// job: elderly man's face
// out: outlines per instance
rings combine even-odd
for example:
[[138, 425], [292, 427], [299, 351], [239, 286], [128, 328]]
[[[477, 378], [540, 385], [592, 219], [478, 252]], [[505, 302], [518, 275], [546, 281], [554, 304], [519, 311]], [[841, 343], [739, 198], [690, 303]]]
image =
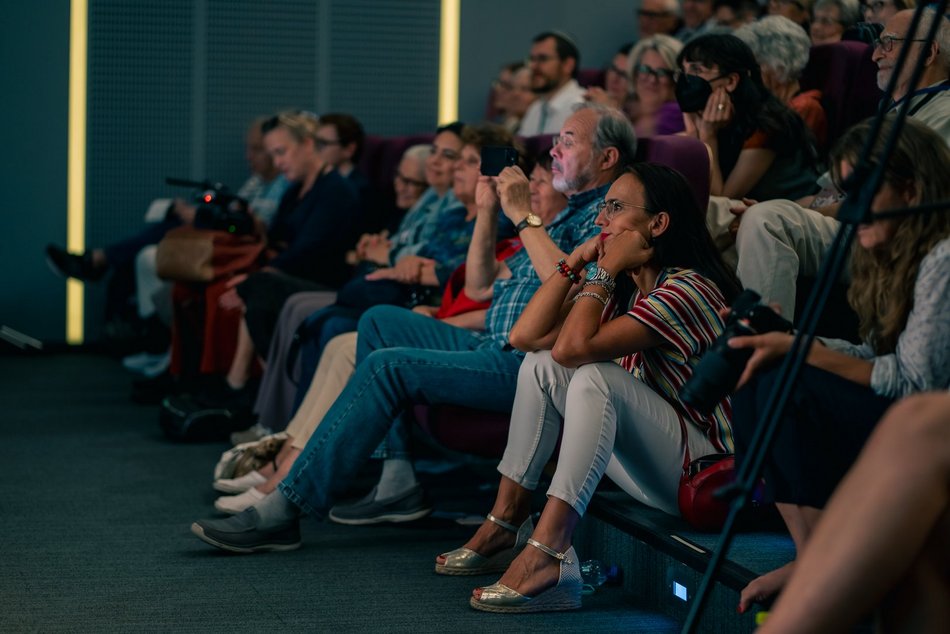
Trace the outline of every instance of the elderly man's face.
[[596, 178], [594, 139], [598, 116], [593, 110], [585, 109], [575, 113], [564, 123], [551, 151], [553, 183], [555, 188], [560, 192], [569, 195], [586, 190]]
[[682, 5], [682, 15], [685, 26], [692, 29], [699, 27], [712, 17], [713, 11], [713, 0], [683, 0]]
[[[911, 89], [910, 82], [914, 64], [922, 50], [922, 43], [907, 41], [908, 31], [913, 14], [913, 9], [897, 13], [887, 21], [872, 55], [872, 60], [878, 65], [877, 79], [878, 87], [882, 90], [886, 89], [893, 73], [894, 67], [903, 47], [908, 46], [912, 47], [908, 55], [907, 60], [898, 77], [893, 96], [895, 100], [902, 97]], [[921, 33], [917, 38], [923, 38]]]

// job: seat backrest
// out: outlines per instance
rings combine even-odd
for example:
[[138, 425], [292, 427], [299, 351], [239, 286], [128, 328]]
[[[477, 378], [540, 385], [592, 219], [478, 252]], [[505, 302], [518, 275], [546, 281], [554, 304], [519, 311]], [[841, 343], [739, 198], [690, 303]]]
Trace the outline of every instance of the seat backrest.
[[834, 43], [811, 46], [809, 61], [799, 79], [803, 90], [817, 89], [821, 91], [828, 124], [828, 142], [829, 146], [849, 127], [875, 113], [882, 94], [876, 83], [877, 66], [871, 59], [873, 48], [864, 42], [852, 41], [842, 41]]
[[703, 213], [707, 209], [710, 191], [710, 169], [709, 154], [705, 145], [700, 141], [692, 137], [675, 135], [664, 135], [642, 138], [638, 140], [637, 156], [638, 160], [653, 162], [665, 165], [681, 173], [691, 186], [696, 201]]

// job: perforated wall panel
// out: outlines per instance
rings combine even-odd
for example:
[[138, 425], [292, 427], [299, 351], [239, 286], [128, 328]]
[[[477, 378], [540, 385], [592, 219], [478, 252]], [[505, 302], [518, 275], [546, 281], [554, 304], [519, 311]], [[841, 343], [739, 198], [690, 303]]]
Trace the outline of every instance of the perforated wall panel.
[[440, 3], [436, 0], [333, 0], [330, 4], [331, 41], [330, 52], [330, 108], [356, 114], [370, 132], [386, 135], [429, 131], [437, 122], [437, 107]]

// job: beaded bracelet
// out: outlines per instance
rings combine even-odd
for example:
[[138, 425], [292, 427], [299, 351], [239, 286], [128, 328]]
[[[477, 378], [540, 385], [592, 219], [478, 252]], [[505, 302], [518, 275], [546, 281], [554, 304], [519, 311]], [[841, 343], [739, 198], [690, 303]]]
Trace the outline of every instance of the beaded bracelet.
[[573, 283], [577, 283], [581, 281], [580, 275], [574, 270], [567, 265], [566, 260], [562, 258], [556, 263], [555, 267], [556, 271]]
[[579, 298], [584, 297], [591, 297], [595, 298], [599, 301], [606, 307], [608, 302], [607, 298], [606, 298], [595, 292], [589, 291], [582, 291], [574, 296], [573, 301], [576, 302]]

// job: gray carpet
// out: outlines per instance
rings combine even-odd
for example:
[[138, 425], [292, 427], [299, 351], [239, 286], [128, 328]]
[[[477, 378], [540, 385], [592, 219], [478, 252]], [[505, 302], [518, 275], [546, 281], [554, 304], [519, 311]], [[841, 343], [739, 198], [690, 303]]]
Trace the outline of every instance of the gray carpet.
[[[227, 631], [516, 632], [675, 632], [679, 626], [661, 615], [640, 609], [617, 588], [606, 588], [585, 599], [585, 609], [572, 613], [514, 617], [482, 614], [469, 609], [466, 601], [472, 586], [493, 582], [492, 578], [444, 578], [430, 572], [434, 555], [463, 543], [471, 530], [444, 519], [431, 519], [406, 526], [352, 528], [304, 521], [304, 548], [293, 553], [235, 556], [219, 552], [193, 537], [188, 529], [192, 520], [212, 514], [211, 470], [224, 444], [180, 445], [165, 441], [157, 425], [157, 408], [133, 405], [128, 399], [130, 379], [115, 360], [88, 353], [32, 356], [0, 355], [0, 541], [0, 631]], [[469, 485], [465, 500], [445, 500], [451, 510], [485, 511], [485, 502], [470, 474], [452, 476]], [[443, 486], [452, 483], [451, 477], [438, 477]]]

